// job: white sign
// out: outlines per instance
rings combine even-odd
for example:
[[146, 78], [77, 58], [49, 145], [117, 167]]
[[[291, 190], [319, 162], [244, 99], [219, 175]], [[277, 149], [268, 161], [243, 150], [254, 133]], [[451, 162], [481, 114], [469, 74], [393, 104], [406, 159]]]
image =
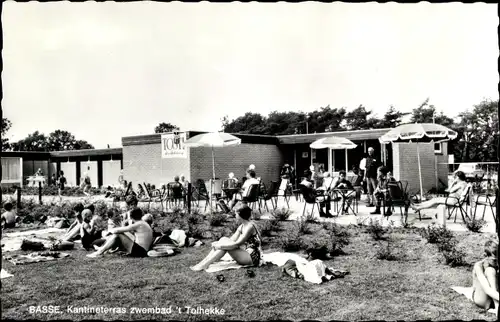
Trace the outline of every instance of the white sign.
[[174, 133], [162, 134], [161, 139], [161, 144], [162, 158], [187, 158], [187, 149], [184, 143], [186, 140], [186, 132], [172, 132]]

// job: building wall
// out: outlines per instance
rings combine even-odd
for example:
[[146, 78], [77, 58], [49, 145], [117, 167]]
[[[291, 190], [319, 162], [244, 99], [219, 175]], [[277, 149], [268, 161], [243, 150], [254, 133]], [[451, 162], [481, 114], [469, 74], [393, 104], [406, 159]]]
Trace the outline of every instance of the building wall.
[[64, 173], [64, 175], [67, 181], [67, 185], [68, 187], [72, 187], [77, 186], [76, 162], [61, 162], [60, 164], [60, 168]]
[[[273, 180], [279, 180], [280, 169], [284, 162], [284, 158], [278, 146], [270, 144], [256, 144], [242, 143], [241, 145], [230, 147], [218, 148], [214, 148], [215, 164], [215, 171], [216, 177], [223, 179], [227, 178], [229, 172], [233, 172], [238, 179], [245, 175], [246, 170], [250, 164], [255, 164], [257, 176], [261, 178], [267, 184]], [[194, 182], [199, 179], [207, 180], [212, 177], [212, 156], [210, 148], [190, 148], [190, 173], [191, 181]]]
[[103, 161], [102, 163], [103, 171], [102, 169], [103, 177], [103, 186], [107, 187], [108, 186], [114, 186], [119, 185], [118, 179], [120, 175], [121, 167], [121, 160], [115, 160], [113, 161]]
[[135, 189], [138, 183], [148, 183], [156, 185], [158, 187], [160, 183], [166, 184], [173, 181], [175, 175], [185, 174], [189, 179], [189, 155], [185, 158], [180, 158], [162, 159], [161, 154], [161, 143], [129, 145], [123, 146], [123, 163], [124, 179], [132, 182]]
[[[393, 157], [393, 173], [396, 179], [404, 181], [408, 181], [408, 189], [412, 192], [419, 192], [420, 187], [419, 182], [419, 173], [417, 153], [417, 147], [416, 143], [392, 143]], [[437, 171], [437, 177], [446, 183], [447, 181], [447, 166], [438, 163], [447, 161], [446, 143], [443, 144], [443, 154], [436, 154], [434, 151], [434, 143], [419, 143], [418, 146], [420, 154], [420, 161], [422, 177], [422, 185], [424, 192], [436, 187], [436, 169]]]

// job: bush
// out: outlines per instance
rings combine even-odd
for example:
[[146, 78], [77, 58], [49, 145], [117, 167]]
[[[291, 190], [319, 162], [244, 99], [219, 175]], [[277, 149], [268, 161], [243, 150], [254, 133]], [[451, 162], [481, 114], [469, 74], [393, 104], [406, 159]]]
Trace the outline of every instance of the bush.
[[389, 231], [388, 227], [383, 227], [380, 222], [380, 221], [372, 219], [370, 219], [369, 223], [366, 228], [366, 231], [371, 235], [373, 239], [377, 241], [387, 239], [386, 235]]
[[442, 251], [445, 261], [446, 264], [452, 267], [464, 266], [467, 264], [465, 260], [465, 256], [466, 256], [465, 252], [461, 249], [459, 249], [456, 247], [452, 247], [452, 249], [448, 250]]
[[292, 213], [290, 210], [283, 207], [283, 208], [278, 209], [274, 210], [271, 211], [271, 215], [276, 219], [280, 221], [284, 221], [288, 220]]
[[312, 235], [305, 235], [301, 237], [301, 248], [305, 250], [309, 256], [313, 259], [328, 259], [328, 255], [332, 253], [334, 249], [333, 240], [328, 232], [324, 230], [322, 230]]
[[310, 224], [307, 220], [307, 218], [301, 218], [301, 219], [296, 221], [294, 224], [295, 227], [299, 235], [310, 234], [312, 233], [311, 226], [310, 228]]
[[384, 260], [393, 261], [398, 260], [398, 258], [392, 251], [391, 245], [391, 241], [389, 240], [388, 239], [386, 247], [382, 247], [384, 246], [381, 244], [379, 244], [379, 248], [377, 250], [376, 254], [376, 258], [380, 260]]
[[331, 240], [331, 246], [330, 255], [335, 256], [339, 255], [343, 255], [346, 253], [342, 250], [345, 246], [349, 245], [350, 241], [350, 234], [347, 229], [337, 224], [325, 222], [322, 226], [327, 231], [330, 236]]
[[277, 232], [281, 229], [280, 220], [276, 219], [269, 219], [271, 220], [266, 220], [262, 222], [259, 226], [260, 233], [264, 236], [268, 237], [272, 236], [272, 232]]
[[302, 246], [300, 235], [296, 227], [292, 227], [292, 229], [290, 229], [286, 230], [284, 234], [278, 239], [278, 244], [283, 251], [288, 252], [295, 252], [300, 250]]
[[216, 227], [218, 226], [222, 226], [226, 221], [227, 220], [226, 215], [219, 213], [215, 213], [209, 217], [209, 220], [210, 226]]
[[465, 224], [468, 230], [475, 233], [479, 233], [484, 226], [486, 225], [486, 221], [482, 220], [477, 220], [479, 219], [472, 218], [471, 220], [467, 220], [466, 219]]
[[446, 244], [446, 243], [450, 242], [450, 240], [454, 238], [453, 232], [443, 226], [438, 225], [434, 224], [430, 224], [426, 229], [421, 230], [421, 233], [422, 237], [426, 238], [428, 242], [428, 243], [435, 244]]
[[188, 223], [188, 228], [187, 235], [194, 238], [198, 239], [202, 239], [204, 238], [203, 235], [204, 230], [200, 226]]

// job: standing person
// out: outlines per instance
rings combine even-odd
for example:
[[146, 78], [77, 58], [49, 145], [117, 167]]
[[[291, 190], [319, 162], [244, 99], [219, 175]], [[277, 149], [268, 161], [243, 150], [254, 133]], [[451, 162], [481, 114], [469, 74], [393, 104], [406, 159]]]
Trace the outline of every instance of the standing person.
[[64, 189], [67, 182], [66, 177], [65, 179], [64, 173], [61, 169], [59, 172], [58, 187], [58, 193], [60, 201], [62, 201], [62, 192]]
[[365, 175], [364, 177], [367, 184], [368, 196], [368, 203], [367, 207], [374, 207], [376, 202], [376, 198], [374, 195], [375, 190], [378, 184], [377, 179], [378, 172], [377, 170], [381, 163], [375, 159], [374, 152], [374, 148], [370, 147], [368, 150], [368, 156], [366, 157], [365, 168]]
[[90, 190], [92, 186], [91, 184], [91, 180], [87, 172], [85, 172], [83, 177], [82, 180], [83, 193], [88, 196], [90, 195]]
[[124, 178], [123, 174], [123, 170], [124, 169], [120, 170], [120, 174], [118, 178], [119, 186], [123, 186]]
[[51, 186], [55, 185], [53, 186], [57, 186], [57, 180], [56, 175], [57, 174], [53, 173], [50, 179], [49, 185], [50, 184]]

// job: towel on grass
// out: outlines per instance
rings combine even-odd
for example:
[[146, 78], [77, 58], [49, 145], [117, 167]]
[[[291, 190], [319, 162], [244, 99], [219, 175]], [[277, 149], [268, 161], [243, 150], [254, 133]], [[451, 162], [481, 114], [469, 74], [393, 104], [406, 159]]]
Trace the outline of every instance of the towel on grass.
[[[473, 302], [472, 296], [473, 292], [473, 287], [465, 287], [453, 286], [455, 287], [451, 287], [454, 291], [465, 296], [467, 299]], [[490, 313], [496, 314], [495, 309], [492, 308], [487, 311]]]
[[30, 241], [43, 243], [46, 248], [50, 247], [52, 243], [50, 237], [57, 239], [62, 236], [63, 236], [66, 231], [65, 229], [49, 228], [45, 229], [37, 230], [32, 230], [21, 232], [15, 232], [7, 233], [3, 234], [2, 239], [2, 252], [10, 252], [15, 251], [20, 249], [24, 239], [29, 239]]
[[217, 262], [210, 265], [205, 271], [209, 273], [213, 273], [226, 270], [232, 269], [236, 269], [253, 266], [251, 265], [243, 265], [239, 264], [235, 261], [232, 258], [229, 254], [225, 254], [221, 259], [221, 260]]
[[1, 270], [1, 277], [0, 279], [9, 278], [7, 277], [11, 277], [14, 276], [6, 271], [7, 270], [1, 269]]
[[26, 255], [24, 254], [18, 254], [10, 256], [4, 258], [15, 265], [21, 265], [41, 262], [52, 261], [60, 259], [69, 257], [70, 255], [66, 253], [57, 252], [51, 251], [44, 252], [34, 252]]

